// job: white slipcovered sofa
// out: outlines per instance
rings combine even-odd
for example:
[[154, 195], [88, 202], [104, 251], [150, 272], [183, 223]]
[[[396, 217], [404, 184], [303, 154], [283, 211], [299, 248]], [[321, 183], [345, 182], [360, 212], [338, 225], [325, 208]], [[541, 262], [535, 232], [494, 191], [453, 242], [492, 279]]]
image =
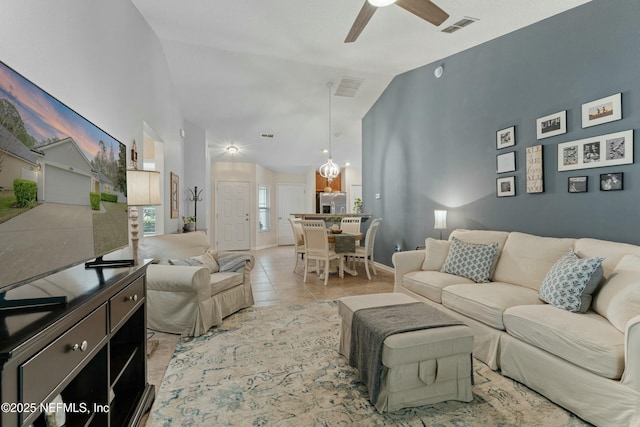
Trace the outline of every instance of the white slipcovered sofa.
[[[405, 293], [443, 310], [464, 321], [474, 331], [474, 356], [495, 370], [528, 386], [589, 422], [603, 426], [640, 425], [640, 246], [586, 238], [577, 239], [541, 237], [523, 233], [479, 230], [454, 230], [447, 242], [427, 239], [424, 250], [394, 253], [393, 260], [395, 271], [395, 291]], [[602, 257], [602, 276], [591, 300], [586, 297], [588, 312], [572, 312], [540, 300], [540, 288], [555, 263], [571, 250], [581, 258]], [[497, 252], [487, 283], [477, 283], [469, 278], [440, 271], [448, 261], [449, 251], [447, 245], [452, 245], [455, 237], [458, 241], [485, 244], [497, 243]]]
[[190, 336], [199, 336], [207, 332], [210, 328], [221, 324], [223, 318], [241, 309], [252, 306], [254, 302], [249, 273], [253, 266], [254, 259], [251, 254], [230, 252], [218, 254], [212, 251], [205, 233], [201, 232], [191, 232], [180, 234], [170, 234], [141, 238], [139, 245], [139, 259], [153, 259], [154, 263], [148, 266], [147, 275], [147, 320], [149, 328], [163, 332], [174, 333]]

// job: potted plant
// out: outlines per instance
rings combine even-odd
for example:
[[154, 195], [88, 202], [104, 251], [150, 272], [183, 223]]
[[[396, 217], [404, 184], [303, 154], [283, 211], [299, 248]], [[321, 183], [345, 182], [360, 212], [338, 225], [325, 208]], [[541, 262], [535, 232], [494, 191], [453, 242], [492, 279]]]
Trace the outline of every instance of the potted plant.
[[362, 199], [358, 197], [354, 199], [354, 204], [353, 209], [354, 213], [358, 214], [362, 214], [363, 212], [363, 203]]
[[185, 232], [194, 231], [196, 223], [195, 224], [196, 219], [195, 216], [186, 216], [188, 217], [183, 216], [182, 218], [183, 222], [183, 232]]

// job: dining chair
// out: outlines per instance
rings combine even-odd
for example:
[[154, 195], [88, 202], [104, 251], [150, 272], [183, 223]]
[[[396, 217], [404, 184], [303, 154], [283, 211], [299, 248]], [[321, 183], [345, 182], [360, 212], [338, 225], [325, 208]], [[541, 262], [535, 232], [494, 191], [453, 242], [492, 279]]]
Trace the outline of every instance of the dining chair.
[[364, 260], [365, 268], [368, 279], [371, 280], [371, 276], [369, 270], [369, 263], [375, 276], [377, 274], [374, 263], [374, 249], [375, 237], [379, 226], [382, 220], [381, 218], [375, 218], [372, 222], [366, 234], [364, 246], [356, 246], [355, 252], [351, 253], [341, 254], [352, 259], [358, 258]]
[[305, 268], [303, 282], [307, 281], [308, 266], [310, 260], [316, 260], [318, 275], [321, 271], [319, 263], [324, 262], [324, 267], [322, 271], [324, 275], [324, 285], [326, 286], [328, 282], [329, 270], [329, 264], [331, 260], [339, 260], [339, 275], [342, 279], [344, 275], [344, 254], [339, 254], [329, 248], [329, 244], [326, 226], [324, 220], [302, 220], [301, 223], [304, 234], [305, 255], [304, 262]]
[[304, 239], [304, 235], [301, 223], [300, 224], [301, 218], [292, 218], [288, 218], [291, 225], [294, 239], [295, 256], [294, 273], [297, 267], [298, 259], [298, 255], [300, 255], [302, 260], [304, 260], [305, 250]]
[[[343, 217], [341, 220], [340, 229], [346, 233], [359, 235], [360, 233], [361, 217]], [[356, 245], [360, 246], [360, 239], [356, 239]]]
[[360, 234], [361, 217], [343, 217], [341, 220], [340, 228], [346, 233], [355, 234]]
[[291, 225], [291, 230], [293, 233], [293, 244], [295, 251], [296, 258], [296, 262], [293, 266], [293, 271], [295, 272], [298, 265], [298, 255], [300, 255], [301, 259], [304, 260], [304, 233], [302, 230], [302, 224], [300, 224], [301, 218], [293, 218], [289, 217], [289, 222]]

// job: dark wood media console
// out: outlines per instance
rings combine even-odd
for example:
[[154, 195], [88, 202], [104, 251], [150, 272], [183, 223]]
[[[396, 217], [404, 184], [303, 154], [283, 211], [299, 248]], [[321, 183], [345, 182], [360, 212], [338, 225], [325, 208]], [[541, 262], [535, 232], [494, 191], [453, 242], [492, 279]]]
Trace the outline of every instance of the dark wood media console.
[[103, 426], [114, 427], [138, 425], [143, 415], [150, 407], [155, 396], [154, 386], [147, 383], [146, 335], [146, 264], [133, 267], [85, 269], [84, 265], [75, 266], [11, 290], [6, 293], [6, 300], [55, 296], [67, 296], [67, 303], [34, 309], [0, 311], [0, 352], [1, 378], [0, 401], [0, 427], [31, 426], [46, 427], [45, 414], [55, 409], [63, 410], [66, 418], [65, 427]]

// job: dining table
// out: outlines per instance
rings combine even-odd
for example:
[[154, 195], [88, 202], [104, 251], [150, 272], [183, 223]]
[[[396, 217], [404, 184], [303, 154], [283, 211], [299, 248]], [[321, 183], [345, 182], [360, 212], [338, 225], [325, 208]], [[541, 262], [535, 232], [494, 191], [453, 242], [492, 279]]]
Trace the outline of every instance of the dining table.
[[[363, 238], [363, 233], [355, 233], [357, 234], [343, 232], [337, 233], [333, 233], [329, 228], [327, 231], [327, 238], [331, 248], [333, 250], [337, 253], [351, 253], [355, 252], [357, 243]], [[357, 270], [348, 268], [346, 262], [342, 270], [352, 276], [358, 276]], [[333, 262], [330, 265], [329, 272], [332, 273], [338, 272], [338, 264]]]

